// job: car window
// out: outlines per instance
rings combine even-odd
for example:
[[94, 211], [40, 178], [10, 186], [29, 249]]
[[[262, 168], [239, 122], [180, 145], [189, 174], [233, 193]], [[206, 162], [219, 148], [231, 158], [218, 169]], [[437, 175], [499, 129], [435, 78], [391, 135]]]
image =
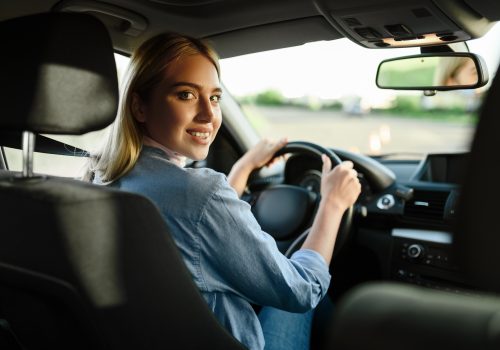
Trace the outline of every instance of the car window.
[[[33, 163], [34, 172], [38, 173], [68, 177], [80, 177], [86, 162], [86, 157], [65, 156], [49, 154], [35, 152]], [[78, 136], [68, 135], [43, 135], [82, 149], [91, 152], [95, 150], [100, 146], [102, 141], [108, 130], [108, 128]], [[9, 170], [22, 171], [22, 152], [21, 150], [4, 147], [5, 154]], [[125, 73], [129, 58], [123, 55], [115, 54], [115, 59], [117, 67], [118, 78], [120, 82]]]
[[[346, 39], [306, 44], [302, 46], [253, 54], [221, 60], [223, 82], [240, 103], [250, 121], [261, 136], [276, 137], [288, 136], [289, 140], [303, 140], [371, 155], [394, 154], [421, 157], [426, 153], [459, 152], [468, 150], [477, 119], [478, 109], [489, 85], [482, 89], [439, 92], [434, 96], [426, 98], [421, 91], [405, 91], [383, 90], [376, 87], [375, 80], [378, 63], [385, 59], [421, 53], [418, 48], [393, 49], [367, 49], [357, 45]], [[496, 24], [486, 36], [469, 42], [470, 51], [481, 55], [487, 63], [491, 78], [496, 73], [500, 54], [500, 25]]]

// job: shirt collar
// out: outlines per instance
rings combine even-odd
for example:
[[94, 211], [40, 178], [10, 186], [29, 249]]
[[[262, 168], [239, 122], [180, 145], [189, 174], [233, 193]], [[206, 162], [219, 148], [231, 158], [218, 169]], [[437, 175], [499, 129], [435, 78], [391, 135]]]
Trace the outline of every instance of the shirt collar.
[[171, 150], [149, 137], [145, 135], [143, 135], [143, 143], [144, 145], [160, 149], [161, 150], [167, 155], [168, 159], [168, 160], [177, 165], [180, 167], [184, 167], [186, 165], [187, 157], [184, 156], [177, 152]]

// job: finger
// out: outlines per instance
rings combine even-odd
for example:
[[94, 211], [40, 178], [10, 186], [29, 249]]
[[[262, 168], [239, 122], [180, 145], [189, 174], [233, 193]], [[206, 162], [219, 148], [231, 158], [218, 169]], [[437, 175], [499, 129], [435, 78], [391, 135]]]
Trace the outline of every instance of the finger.
[[343, 168], [348, 169], [353, 169], [354, 164], [353, 163], [352, 161], [343, 161], [341, 164]]
[[323, 162], [322, 171], [322, 172], [324, 175], [328, 173], [331, 169], [332, 165], [330, 158], [328, 157], [324, 154], [322, 154], [321, 158]]
[[280, 156], [276, 157], [270, 160], [270, 161], [265, 165], [269, 167], [275, 164], [279, 161], [283, 159], [283, 156]]
[[286, 138], [284, 138], [278, 141], [274, 144], [274, 151], [277, 151], [283, 147], [287, 142]]

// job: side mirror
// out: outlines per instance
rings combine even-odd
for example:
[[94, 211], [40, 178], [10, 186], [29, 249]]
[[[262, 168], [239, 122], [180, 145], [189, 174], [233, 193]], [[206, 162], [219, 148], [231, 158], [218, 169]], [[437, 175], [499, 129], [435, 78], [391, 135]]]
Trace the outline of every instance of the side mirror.
[[470, 53], [434, 53], [396, 58], [382, 61], [379, 66], [377, 71], [376, 84], [379, 88], [385, 89], [406, 90], [443, 90], [474, 89], [486, 85], [488, 81], [488, 75], [486, 66], [483, 59], [478, 55]]

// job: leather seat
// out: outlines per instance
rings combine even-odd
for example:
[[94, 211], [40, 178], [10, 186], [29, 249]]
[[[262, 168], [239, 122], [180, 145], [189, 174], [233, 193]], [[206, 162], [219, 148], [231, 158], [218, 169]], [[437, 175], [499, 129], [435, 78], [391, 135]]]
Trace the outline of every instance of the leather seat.
[[472, 282], [480, 290], [469, 295], [460, 295], [394, 283], [374, 283], [360, 286], [348, 294], [339, 304], [333, 327], [326, 348], [343, 350], [354, 349], [403, 349], [407, 350], [438, 349], [500, 349], [500, 222], [498, 215], [500, 192], [498, 177], [500, 166], [498, 151], [498, 136], [500, 132], [500, 74], [497, 74], [481, 111], [462, 190], [455, 233], [455, 253], [467, 280]]
[[0, 103], [2, 107], [0, 130], [24, 133], [26, 164], [24, 175], [2, 172], [0, 179], [0, 349], [202, 349], [242, 349], [242, 345], [220, 326], [195, 286], [157, 208], [144, 197], [67, 179], [32, 175], [29, 167], [30, 151], [34, 133], [80, 134], [99, 129], [111, 123], [116, 115], [118, 95], [116, 72], [111, 41], [103, 24], [93, 17], [80, 14], [55, 13], [30, 16], [0, 23], [2, 38]]

